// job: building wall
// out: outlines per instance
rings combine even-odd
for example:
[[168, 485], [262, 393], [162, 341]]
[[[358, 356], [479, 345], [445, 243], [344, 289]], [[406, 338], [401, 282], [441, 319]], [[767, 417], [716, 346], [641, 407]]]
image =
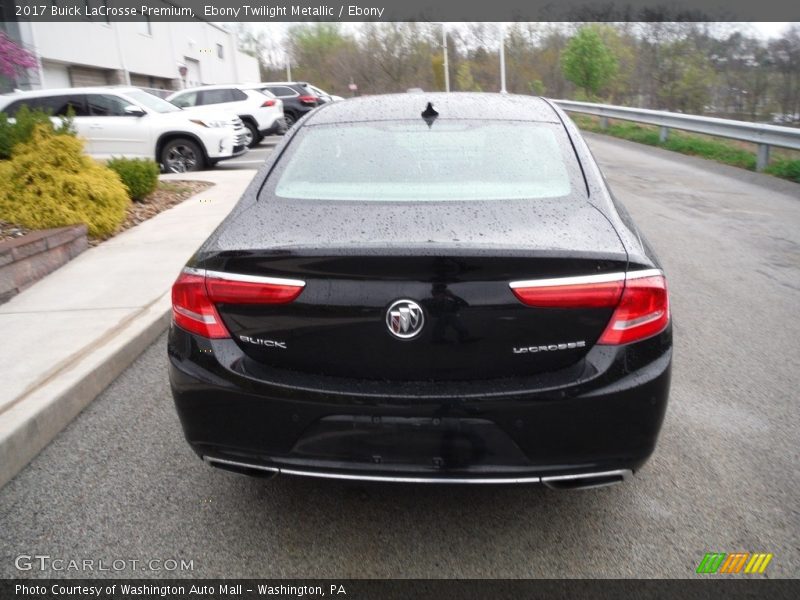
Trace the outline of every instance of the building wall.
[[188, 78], [181, 78], [180, 69], [191, 59], [199, 74], [201, 84], [231, 83], [259, 81], [259, 74], [257, 60], [237, 51], [235, 35], [217, 26], [204, 22], [116, 22], [87, 21], [70, 23], [35, 22], [21, 24], [21, 38], [28, 48], [36, 50], [42, 63], [41, 77], [35, 78], [23, 87], [32, 89], [62, 87], [68, 79], [73, 86], [80, 84], [125, 83], [125, 71], [129, 72], [130, 82], [152, 81], [151, 87], [179, 89], [187, 86]]

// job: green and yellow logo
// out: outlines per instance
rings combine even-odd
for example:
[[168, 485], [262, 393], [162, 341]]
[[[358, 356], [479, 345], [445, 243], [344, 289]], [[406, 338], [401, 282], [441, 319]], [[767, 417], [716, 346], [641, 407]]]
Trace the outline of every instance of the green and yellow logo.
[[702, 574], [724, 573], [729, 574], [734, 573], [759, 574], [764, 572], [773, 557], [773, 553], [755, 553], [741, 552], [739, 553], [706, 553], [697, 568], [695, 573]]

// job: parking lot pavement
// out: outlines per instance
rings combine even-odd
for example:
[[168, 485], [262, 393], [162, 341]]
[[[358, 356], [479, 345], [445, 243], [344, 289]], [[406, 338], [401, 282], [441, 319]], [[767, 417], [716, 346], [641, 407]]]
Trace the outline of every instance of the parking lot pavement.
[[275, 145], [279, 142], [281, 138], [276, 136], [272, 136], [265, 139], [258, 145], [239, 157], [230, 160], [222, 161], [214, 167], [218, 169], [257, 169], [266, 159], [272, 151]]
[[[43, 575], [36, 571], [17, 573], [12, 562], [17, 555], [39, 553], [66, 558], [186, 559], [194, 561], [194, 571], [174, 574], [202, 577], [691, 577], [705, 552], [774, 552], [767, 576], [796, 577], [800, 574], [798, 448], [797, 375], [800, 365], [797, 311], [800, 276], [800, 202], [794, 197], [647, 147], [592, 137], [591, 145], [619, 198], [625, 203], [663, 260], [672, 294], [675, 329], [675, 358], [671, 401], [657, 452], [641, 472], [620, 487], [562, 493], [539, 487], [455, 487], [360, 484], [284, 477], [265, 482], [212, 470], [201, 463], [184, 442], [168, 389], [164, 335], [0, 494], [0, 577]], [[142, 576], [160, 576], [164, 572], [138, 572]]]

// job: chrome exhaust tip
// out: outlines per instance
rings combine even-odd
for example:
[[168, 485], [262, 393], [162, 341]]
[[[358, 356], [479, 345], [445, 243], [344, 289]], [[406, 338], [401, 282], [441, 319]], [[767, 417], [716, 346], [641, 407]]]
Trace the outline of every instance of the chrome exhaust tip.
[[270, 479], [279, 474], [279, 469], [275, 468], [217, 458], [207, 456], [203, 456], [203, 461], [213, 467], [249, 477], [256, 477], [264, 479]]
[[623, 469], [603, 472], [574, 474], [548, 477], [542, 477], [541, 482], [549, 488], [556, 490], [574, 490], [600, 488], [621, 483], [633, 474], [631, 470]]

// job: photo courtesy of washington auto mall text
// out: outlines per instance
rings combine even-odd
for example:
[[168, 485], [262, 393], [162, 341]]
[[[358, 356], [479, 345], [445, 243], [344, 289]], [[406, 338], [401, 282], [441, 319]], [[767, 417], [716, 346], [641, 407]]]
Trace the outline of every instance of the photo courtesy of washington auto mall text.
[[800, 376], [800, 1], [765, 0], [0, 0], [0, 600], [346, 598], [356, 600], [618, 599], [800, 599]]
[[195, 584], [181, 583], [169, 584], [147, 583], [138, 583], [76, 584], [66, 581], [58, 583], [37, 584], [18, 583], [14, 584], [14, 595], [20, 598], [67, 598], [71, 599], [84, 598], [137, 598], [141, 597], [154, 598], [240, 598], [246, 594], [253, 597], [291, 597], [298, 598], [347, 597], [346, 585], [339, 583], [328, 583], [324, 585], [289, 585], [277, 582], [269, 583], [217, 583], [211, 584], [199, 583]]

